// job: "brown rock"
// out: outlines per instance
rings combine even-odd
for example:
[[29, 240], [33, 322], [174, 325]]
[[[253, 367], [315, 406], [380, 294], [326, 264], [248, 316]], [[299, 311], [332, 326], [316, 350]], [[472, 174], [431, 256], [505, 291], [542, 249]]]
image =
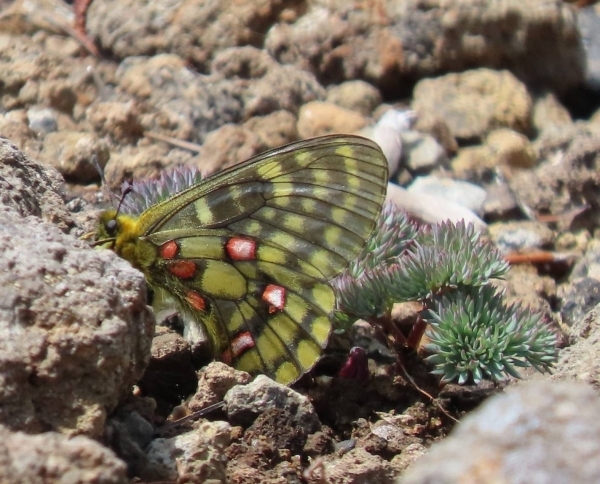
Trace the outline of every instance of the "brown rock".
[[343, 0], [319, 0], [310, 3], [302, 10], [299, 3], [295, 10], [294, 22], [277, 23], [268, 31], [265, 43], [267, 49], [278, 61], [310, 70], [325, 84], [361, 79], [366, 80], [385, 92], [386, 96], [398, 98], [407, 92], [406, 81], [452, 72], [459, 72], [477, 65], [509, 70], [531, 85], [546, 86], [560, 93], [581, 83], [585, 75], [585, 59], [575, 13], [565, 2], [551, 1], [540, 8], [539, 0], [512, 0], [497, 4], [482, 0], [429, 0], [424, 8], [421, 0], [385, 0], [370, 4], [361, 3], [357, 5]]
[[101, 179], [100, 175], [92, 162], [92, 157], [96, 157], [100, 166], [105, 167], [110, 157], [110, 152], [107, 143], [94, 134], [76, 131], [60, 131], [50, 133], [45, 136], [42, 150], [39, 159], [55, 168], [68, 180], [82, 182], [89, 182]]
[[547, 92], [543, 94], [535, 97], [532, 114], [532, 123], [535, 130], [539, 132], [548, 127], [553, 126], [567, 125], [573, 122], [569, 112], [560, 102], [554, 94], [550, 92]]
[[258, 135], [262, 143], [269, 149], [279, 147], [297, 140], [298, 136], [296, 125], [297, 121], [295, 116], [288, 111], [280, 110], [265, 116], [260, 116], [254, 117], [245, 122], [244, 126]]
[[162, 171], [174, 167], [175, 165], [192, 163], [194, 154], [187, 150], [177, 149], [173, 149], [168, 145], [164, 143], [157, 143], [155, 144], [146, 144], [134, 147], [127, 146], [117, 152], [113, 153], [110, 160], [106, 165], [105, 170], [105, 176], [108, 183], [113, 189], [119, 189], [123, 180], [136, 180], [148, 178], [158, 178]]
[[115, 456], [113, 452], [87, 437], [79, 436], [71, 438], [54, 432], [48, 432], [38, 435], [30, 435], [20, 432], [11, 432], [0, 426], [0, 481], [4, 483], [55, 484], [68, 482], [74, 484], [83, 484], [93, 482], [97, 484], [128, 484], [125, 464]]
[[535, 151], [531, 143], [527, 137], [510, 129], [503, 128], [492, 131], [487, 137], [485, 144], [491, 151], [493, 158], [491, 162], [493, 166], [505, 165], [516, 168], [531, 168], [537, 164], [537, 159]]
[[362, 448], [355, 448], [344, 455], [340, 458], [333, 460], [324, 462], [324, 470], [328, 482], [332, 484], [358, 484], [363, 483], [392, 484], [398, 473], [392, 465], [380, 457], [369, 453]]
[[261, 152], [266, 148], [257, 134], [244, 127], [230, 124], [222, 127], [208, 134], [198, 157], [198, 166], [203, 174], [210, 174], [244, 161]]
[[189, 402], [189, 408], [192, 412], [203, 409], [209, 405], [222, 401], [227, 392], [234, 386], [240, 384], [242, 385], [250, 382], [251, 378], [249, 374], [245, 372], [236, 370], [226, 364], [219, 362], [212, 362], [201, 370], [198, 374], [198, 386], [194, 395]]
[[73, 226], [73, 220], [59, 194], [63, 180], [59, 173], [52, 167], [39, 164], [26, 156], [7, 140], [0, 139], [0, 204], [9, 207], [23, 217], [32, 215], [40, 218], [44, 221], [54, 224], [64, 232]]
[[507, 127], [526, 134], [530, 129], [530, 119], [532, 100], [525, 86], [514, 75], [507, 71], [497, 71], [481, 68], [457, 74], [449, 74], [433, 79], [419, 81], [415, 87], [412, 107], [420, 113], [434, 113], [446, 122], [456, 138], [466, 140], [481, 139], [490, 131], [496, 128]]
[[225, 448], [230, 444], [230, 425], [221, 421], [214, 422], [202, 421], [190, 432], [168, 439], [156, 439], [147, 448], [148, 466], [142, 473], [143, 478], [151, 481], [164, 480], [194, 479], [190, 482], [209, 483], [226, 483], [225, 454]]
[[298, 121], [298, 132], [301, 138], [308, 138], [335, 133], [341, 133], [350, 134], [355, 133], [367, 125], [367, 120], [360, 114], [338, 106], [328, 102], [311, 102], [303, 106], [300, 110]]
[[429, 112], [427, 113], [421, 113], [417, 116], [414, 124], [412, 128], [417, 131], [420, 131], [432, 135], [443, 147], [448, 155], [452, 155], [456, 153], [458, 149], [458, 144], [448, 124], [440, 117], [433, 113]]
[[113, 140], [128, 142], [134, 142], [143, 135], [143, 128], [140, 122], [140, 107], [133, 101], [126, 102], [102, 102], [93, 104], [86, 109], [86, 117], [93, 127], [96, 132], [103, 136], [110, 135]]
[[370, 116], [373, 112], [381, 103], [382, 99], [378, 89], [364, 81], [357, 80], [353, 81], [347, 81], [339, 85], [331, 87], [328, 91], [326, 101], [333, 103], [339, 106], [361, 114], [364, 116]]

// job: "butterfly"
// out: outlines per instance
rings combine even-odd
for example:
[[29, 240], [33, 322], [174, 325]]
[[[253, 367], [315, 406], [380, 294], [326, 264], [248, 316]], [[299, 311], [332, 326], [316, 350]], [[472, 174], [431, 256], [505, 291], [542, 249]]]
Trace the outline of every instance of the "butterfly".
[[143, 273], [157, 301], [173, 303], [192, 324], [199, 324], [208, 336], [213, 357], [252, 374], [263, 373], [283, 384], [291, 384], [312, 368], [319, 359], [331, 331], [330, 315], [335, 308], [335, 295], [330, 283], [358, 255], [374, 228], [386, 194], [388, 171], [386, 158], [376, 143], [357, 136], [330, 135], [294, 143], [266, 152], [194, 184], [147, 208], [137, 216], [110, 209], [101, 214], [97, 232], [97, 245], [111, 249]]

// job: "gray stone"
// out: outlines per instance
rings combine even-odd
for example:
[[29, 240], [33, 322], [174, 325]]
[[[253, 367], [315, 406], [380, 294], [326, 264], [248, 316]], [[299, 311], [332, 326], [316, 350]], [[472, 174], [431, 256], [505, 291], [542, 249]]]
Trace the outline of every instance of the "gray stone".
[[468, 208], [474, 212], [480, 214], [482, 213], [482, 206], [487, 195], [486, 190], [475, 184], [449, 178], [442, 178], [435, 176], [425, 176], [423, 177], [417, 177], [411, 185], [406, 189], [411, 193], [416, 195], [421, 194], [427, 194], [441, 197], [457, 203]]
[[286, 411], [293, 416], [297, 424], [303, 427], [307, 434], [320, 430], [321, 426], [317, 415], [309, 399], [288, 387], [275, 382], [264, 375], [259, 375], [250, 383], [246, 385], [237, 385], [227, 392], [224, 398], [226, 405], [225, 409], [232, 424], [237, 425], [250, 425], [256, 418], [260, 414], [271, 408], [275, 408]]
[[57, 116], [55, 111], [50, 108], [37, 108], [33, 107], [27, 110], [27, 114], [30, 129], [38, 134], [43, 136], [49, 133], [56, 131], [58, 127], [57, 122]]
[[464, 419], [446, 440], [432, 446], [429, 453], [417, 461], [408, 471], [400, 482], [404, 484], [418, 484], [435, 483], [442, 484], [506, 482], [513, 484], [565, 484], [598, 482], [600, 478], [600, 461], [594, 457], [600, 453], [600, 421], [597, 416], [600, 411], [600, 398], [592, 388], [584, 384], [549, 382], [530, 382], [513, 388], [505, 394], [494, 397]]

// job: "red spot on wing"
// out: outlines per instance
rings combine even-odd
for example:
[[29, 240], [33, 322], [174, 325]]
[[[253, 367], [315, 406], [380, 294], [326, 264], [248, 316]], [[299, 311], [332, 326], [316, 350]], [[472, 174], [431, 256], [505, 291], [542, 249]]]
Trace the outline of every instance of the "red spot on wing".
[[255, 342], [250, 332], [242, 332], [235, 336], [231, 341], [230, 348], [224, 351], [221, 355], [221, 360], [225, 363], [231, 365], [234, 358], [238, 358], [240, 356], [246, 351], [254, 347], [255, 346]]
[[171, 240], [164, 243], [160, 246], [159, 251], [160, 256], [164, 259], [173, 259], [178, 255], [180, 248], [175, 240]]
[[284, 287], [272, 284], [268, 284], [262, 294], [261, 298], [269, 304], [269, 313], [274, 313], [274, 312], [283, 310], [285, 306], [286, 290]]
[[177, 260], [168, 265], [168, 269], [171, 274], [181, 279], [188, 279], [193, 278], [196, 272], [196, 265], [193, 261], [187, 260]]
[[231, 345], [231, 350], [234, 357], [238, 357], [242, 354], [249, 349], [254, 348], [255, 344], [254, 340], [250, 332], [244, 332], [239, 334], [232, 340]]
[[256, 242], [252, 239], [240, 237], [233, 237], [228, 240], [226, 247], [227, 253], [232, 260], [236, 261], [255, 260], [256, 258]]
[[191, 290], [187, 292], [185, 297], [186, 301], [195, 309], [199, 311], [204, 311], [206, 308], [206, 301], [203, 296], [196, 291]]

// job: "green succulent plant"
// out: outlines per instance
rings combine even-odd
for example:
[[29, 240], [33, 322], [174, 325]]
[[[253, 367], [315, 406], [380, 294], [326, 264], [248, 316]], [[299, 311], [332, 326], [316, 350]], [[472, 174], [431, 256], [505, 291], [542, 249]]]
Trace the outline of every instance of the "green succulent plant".
[[491, 243], [483, 241], [472, 225], [446, 222], [430, 227], [417, 229], [402, 212], [389, 204], [384, 207], [376, 230], [364, 250], [348, 269], [334, 281], [338, 302], [337, 324], [344, 327], [359, 318], [378, 323], [383, 317], [389, 320], [393, 304], [398, 302], [417, 301], [423, 304], [422, 320], [427, 324], [427, 336], [430, 341], [424, 348], [430, 355], [425, 359], [434, 366], [432, 373], [440, 375], [443, 381], [478, 382], [484, 378], [501, 380], [509, 376], [520, 377], [516, 367], [533, 367], [540, 371], [548, 371], [556, 358], [556, 336], [541, 320], [541, 315], [519, 307], [504, 305], [502, 294], [491, 283], [493, 279], [501, 278], [509, 270], [509, 265]]

